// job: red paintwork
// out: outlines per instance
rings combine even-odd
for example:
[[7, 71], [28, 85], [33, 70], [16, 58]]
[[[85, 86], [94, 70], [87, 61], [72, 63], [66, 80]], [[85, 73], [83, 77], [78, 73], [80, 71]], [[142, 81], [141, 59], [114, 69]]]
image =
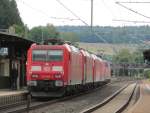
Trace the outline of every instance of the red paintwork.
[[94, 60], [92, 56], [86, 51], [82, 50], [80, 50], [82, 54], [82, 70], [83, 68], [82, 77], [84, 85], [86, 83], [93, 83], [94, 82], [93, 75], [94, 73], [93, 72], [94, 66], [93, 68], [94, 63], [93, 65]]
[[[28, 51], [27, 60], [27, 65], [26, 63], [27, 71], [27, 81], [34, 80], [61, 80], [64, 82], [64, 86], [70, 85], [81, 84], [93, 83], [96, 82], [105, 81], [105, 77], [106, 78], [110, 77], [110, 67], [108, 63], [109, 62], [104, 61], [96, 56], [96, 55], [91, 54], [84, 50], [78, 50], [77, 47], [75, 51], [74, 48], [76, 48], [67, 44], [61, 45], [39, 45], [33, 44]], [[57, 62], [42, 62], [38, 61], [34, 62], [32, 60], [32, 50], [36, 50], [34, 49], [45, 50], [62, 50], [63, 52], [63, 61]], [[52, 66], [62, 66], [64, 71], [62, 72], [55, 72], [51, 70]], [[31, 67], [34, 66], [41, 66], [43, 70], [39, 71], [31, 71]], [[37, 78], [31, 78], [32, 73], [33, 74], [37, 74], [40, 76]], [[60, 74], [63, 76], [60, 78], [55, 78], [54, 75], [56, 74]], [[45, 71], [44, 68], [46, 68], [50, 71]]]
[[[64, 81], [64, 85], [68, 85], [81, 84], [82, 82], [82, 56], [80, 52], [81, 51], [76, 52], [70, 49], [73, 48], [66, 44], [64, 45], [37, 45], [31, 46], [31, 47], [28, 51], [27, 68], [27, 81], [34, 80], [62, 80]], [[55, 50], [63, 50], [63, 58], [64, 58], [62, 62], [42, 62], [38, 61], [34, 62], [32, 60], [32, 50], [36, 50], [34, 49], [45, 50], [50, 50], [48, 49]], [[49, 67], [51, 71], [52, 66], [62, 66], [64, 71], [63, 73], [50, 71], [46, 72], [44, 69], [45, 66], [49, 66]], [[40, 66], [42, 67], [42, 71], [35, 71], [31, 72], [31, 66]], [[62, 78], [56, 79], [54, 76], [54, 74], [58, 74], [56, 73], [60, 74], [58, 73], [62, 74]], [[39, 76], [39, 77], [35, 79], [36, 78], [31, 78], [31, 74], [38, 74]]]

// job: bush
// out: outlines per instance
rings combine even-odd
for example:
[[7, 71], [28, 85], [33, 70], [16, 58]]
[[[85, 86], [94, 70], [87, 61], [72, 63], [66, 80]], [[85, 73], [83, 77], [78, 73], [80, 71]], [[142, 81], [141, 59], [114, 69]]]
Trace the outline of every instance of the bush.
[[150, 79], [150, 68], [146, 69], [144, 69], [144, 75], [145, 77]]

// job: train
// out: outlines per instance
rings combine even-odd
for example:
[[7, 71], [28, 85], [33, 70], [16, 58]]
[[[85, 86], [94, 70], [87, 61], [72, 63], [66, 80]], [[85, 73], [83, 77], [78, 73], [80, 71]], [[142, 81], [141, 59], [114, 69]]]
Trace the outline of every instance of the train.
[[81, 48], [78, 48], [74, 46], [67, 43], [63, 43], [65, 44], [57, 45], [44, 45], [32, 44], [27, 53], [26, 73], [27, 81], [27, 86], [29, 91], [33, 98], [34, 97], [61, 97], [67, 94], [72, 93], [78, 91], [82, 91], [100, 86], [102, 84], [109, 82], [111, 78], [111, 72], [110, 65], [108, 61], [102, 59], [96, 55], [85, 50]]

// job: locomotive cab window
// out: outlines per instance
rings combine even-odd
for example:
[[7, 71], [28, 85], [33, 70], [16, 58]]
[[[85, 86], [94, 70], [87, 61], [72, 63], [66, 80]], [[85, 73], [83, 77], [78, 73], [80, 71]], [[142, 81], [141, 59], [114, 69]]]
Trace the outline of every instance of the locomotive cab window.
[[33, 61], [46, 61], [47, 51], [45, 50], [33, 50], [32, 55]]
[[61, 50], [49, 50], [48, 53], [48, 61], [62, 61], [63, 59], [63, 51]]

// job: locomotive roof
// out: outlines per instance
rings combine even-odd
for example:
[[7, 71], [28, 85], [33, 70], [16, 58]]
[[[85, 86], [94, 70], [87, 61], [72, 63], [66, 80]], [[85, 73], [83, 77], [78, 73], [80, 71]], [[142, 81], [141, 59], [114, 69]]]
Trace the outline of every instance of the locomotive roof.
[[87, 51], [82, 49], [80, 51], [79, 48], [76, 47], [65, 43], [66, 44], [60, 45], [38, 45], [34, 44], [31, 46], [35, 49], [67, 49], [70, 53], [72, 51], [73, 52], [77, 52], [77, 53], [81, 51], [82, 52], [84, 56], [93, 57], [91, 58], [96, 59], [102, 62], [108, 62], [106, 61], [105, 61], [99, 57], [98, 58], [95, 54], [91, 54]]
[[99, 60], [102, 61], [104, 61], [102, 59], [98, 57]]
[[85, 56], [91, 57], [91, 54], [85, 50], [81, 49], [83, 50], [80, 50], [83, 54]]
[[76, 52], [80, 52], [79, 49], [74, 46], [70, 45], [71, 51]]
[[91, 54], [91, 55], [93, 59], [97, 59], [97, 56], [95, 54]]
[[49, 49], [52, 48], [50, 49], [56, 48], [60, 48], [58, 49], [62, 48], [63, 50], [64, 46], [62, 45], [39, 45], [33, 44], [32, 47], [34, 49]]
[[39, 45], [33, 44], [31, 47], [34, 49], [67, 49], [68, 51], [79, 52], [80, 52], [79, 49], [71, 45], [66, 44], [60, 45]]

